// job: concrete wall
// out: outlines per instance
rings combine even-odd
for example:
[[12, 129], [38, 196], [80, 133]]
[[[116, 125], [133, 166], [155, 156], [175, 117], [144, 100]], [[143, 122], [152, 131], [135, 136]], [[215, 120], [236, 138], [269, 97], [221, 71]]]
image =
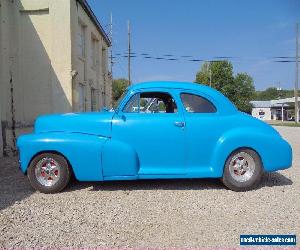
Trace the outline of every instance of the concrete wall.
[[31, 131], [34, 121], [38, 115], [47, 113], [64, 112], [71, 112], [72, 92], [71, 77], [70, 73], [71, 69], [70, 16], [70, 2], [57, 0], [20, 0], [18, 1], [2, 1], [1, 10], [1, 82], [1, 114], [2, 134], [5, 151], [12, 151], [15, 147], [15, 139], [19, 134]]
[[[108, 49], [100, 33], [76, 0], [20, 0], [16, 1], [8, 0], [1, 0], [0, 13], [0, 115], [1, 120], [0, 131], [0, 152], [13, 152], [15, 148], [15, 140], [20, 134], [30, 132], [37, 116], [41, 114], [70, 112], [78, 110], [78, 84], [83, 83], [86, 89], [85, 94], [86, 110], [91, 110], [91, 102], [90, 97], [92, 88], [98, 91], [99, 97], [97, 109], [111, 103], [111, 83], [107, 84], [108, 80], [107, 63], [107, 54], [103, 64], [99, 57], [97, 67], [91, 68], [89, 63], [90, 55], [90, 41], [91, 33], [98, 41], [98, 52], [101, 57], [102, 48]], [[86, 63], [77, 57], [77, 40], [76, 34], [79, 18], [86, 24], [86, 46], [87, 54]], [[78, 72], [77, 77], [73, 75], [74, 70]], [[103, 91], [104, 87], [108, 91]]]
[[[108, 75], [108, 45], [105, 41], [102, 35], [98, 30], [80, 4], [76, 1], [71, 1], [71, 25], [72, 47], [72, 70], [79, 73], [73, 79], [73, 86], [74, 90], [73, 97], [73, 111], [80, 111], [80, 88], [84, 88], [84, 111], [92, 111], [91, 102], [91, 90], [94, 89], [96, 96], [96, 109], [98, 110], [105, 106], [111, 106], [112, 100], [112, 90], [111, 92], [112, 82]], [[79, 55], [78, 34], [80, 31], [80, 26], [84, 26], [84, 49], [85, 51], [84, 56]], [[94, 65], [91, 59], [92, 47], [92, 40], [94, 40], [96, 45], [95, 50], [95, 57], [96, 59]]]
[[[1, 65], [3, 65], [3, 52], [2, 45], [3, 41], [2, 30], [2, 18], [1, 18], [3, 15], [3, 9], [2, 5], [1, 0], [0, 0], [0, 94], [2, 90], [1, 86], [3, 81], [1, 80], [2, 78], [2, 67]], [[1, 124], [2, 118], [2, 104], [0, 100], [0, 157], [4, 156], [3, 155], [3, 144], [2, 127], [2, 122]], [[1, 94], [0, 96], [1, 98]]]
[[253, 108], [252, 111], [252, 116], [262, 120], [271, 120], [271, 108]]

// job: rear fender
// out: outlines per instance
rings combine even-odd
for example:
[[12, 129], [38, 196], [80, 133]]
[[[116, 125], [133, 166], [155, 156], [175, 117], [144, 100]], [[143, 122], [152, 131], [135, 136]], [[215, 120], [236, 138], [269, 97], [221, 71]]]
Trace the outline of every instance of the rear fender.
[[216, 177], [221, 177], [223, 174], [223, 170], [227, 159], [231, 153], [240, 148], [249, 148], [257, 152], [261, 159], [263, 167], [266, 172], [278, 170], [287, 168], [291, 166], [292, 156], [292, 151], [290, 145], [277, 134], [265, 133], [267, 132], [258, 130], [253, 132], [253, 128], [245, 128], [240, 128], [231, 130], [226, 132], [218, 141], [215, 148], [212, 163], [213, 175]]

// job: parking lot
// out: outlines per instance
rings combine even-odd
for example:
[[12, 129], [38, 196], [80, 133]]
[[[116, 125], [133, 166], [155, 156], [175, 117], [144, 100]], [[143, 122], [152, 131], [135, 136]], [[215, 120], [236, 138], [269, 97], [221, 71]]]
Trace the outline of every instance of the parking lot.
[[163, 180], [90, 183], [82, 183], [74, 182], [62, 193], [51, 195], [44, 195], [33, 190], [26, 179], [17, 168], [17, 158], [2, 158], [0, 164], [0, 248], [17, 247], [156, 247], [188, 247], [239, 246], [239, 234], [296, 234], [299, 239], [300, 233], [300, 128], [284, 127], [275, 127], [291, 144], [293, 148], [293, 168], [286, 170], [264, 175], [262, 182], [258, 189], [242, 193], [237, 193], [226, 189], [219, 180]]

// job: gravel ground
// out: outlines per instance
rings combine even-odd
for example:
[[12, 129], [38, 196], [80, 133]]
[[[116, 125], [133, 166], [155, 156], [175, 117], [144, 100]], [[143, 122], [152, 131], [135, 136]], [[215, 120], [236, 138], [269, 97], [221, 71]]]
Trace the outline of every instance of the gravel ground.
[[228, 190], [217, 180], [162, 180], [95, 183], [72, 183], [63, 193], [52, 195], [45, 195], [34, 191], [30, 186], [27, 180], [17, 169], [17, 158], [2, 158], [0, 164], [0, 247], [109, 247], [180, 247], [239, 246], [239, 234], [295, 234], [300, 235], [300, 128], [276, 127], [285, 138], [292, 144], [294, 155], [294, 161], [291, 169], [265, 175], [261, 185], [257, 190], [241, 193], [236, 193]]

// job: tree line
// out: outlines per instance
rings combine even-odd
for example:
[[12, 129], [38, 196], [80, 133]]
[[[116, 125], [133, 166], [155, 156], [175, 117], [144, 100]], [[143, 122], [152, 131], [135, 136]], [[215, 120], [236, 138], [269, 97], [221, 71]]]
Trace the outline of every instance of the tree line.
[[[249, 101], [256, 100], [269, 100], [282, 98], [293, 97], [294, 95], [293, 90], [279, 90], [275, 88], [268, 88], [263, 91], [256, 91], [253, 82], [253, 78], [246, 73], [238, 73], [234, 76], [233, 70], [233, 66], [231, 62], [227, 60], [222, 61], [208, 62], [203, 63], [200, 69], [197, 73], [194, 82], [210, 86], [221, 92], [235, 104], [238, 109], [242, 111], [247, 113], [251, 113], [252, 106]], [[124, 92], [128, 86], [128, 79], [123, 78], [113, 80], [113, 102], [116, 103], [117, 101]]]
[[[289, 90], [274, 88], [275, 87], [270, 87], [265, 90], [261, 91], [256, 91], [254, 98], [254, 100], [272, 100], [284, 98], [289, 98], [294, 97], [294, 90]], [[300, 95], [300, 90], [298, 93], [299, 97]]]

